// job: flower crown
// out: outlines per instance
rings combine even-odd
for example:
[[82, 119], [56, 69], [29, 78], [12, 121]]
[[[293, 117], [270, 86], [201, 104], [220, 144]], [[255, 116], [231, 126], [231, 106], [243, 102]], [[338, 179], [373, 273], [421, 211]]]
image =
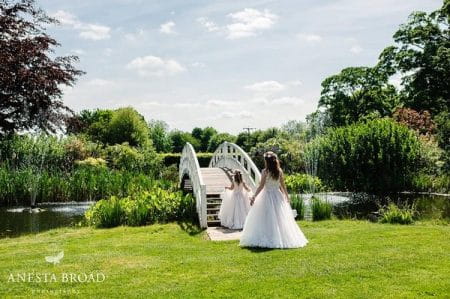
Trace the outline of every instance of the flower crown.
[[277, 158], [277, 156], [274, 152], [270, 151], [263, 154], [264, 158]]

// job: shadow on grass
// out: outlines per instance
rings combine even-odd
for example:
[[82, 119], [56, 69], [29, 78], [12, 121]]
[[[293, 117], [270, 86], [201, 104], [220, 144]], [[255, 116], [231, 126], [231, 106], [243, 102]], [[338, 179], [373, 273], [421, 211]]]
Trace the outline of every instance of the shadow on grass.
[[188, 221], [181, 221], [177, 222], [181, 229], [186, 232], [191, 236], [194, 236], [199, 234], [204, 231], [203, 230], [199, 225]]
[[270, 251], [275, 250], [274, 248], [270, 248], [256, 247], [243, 247], [243, 249], [250, 251], [254, 253], [262, 253]]

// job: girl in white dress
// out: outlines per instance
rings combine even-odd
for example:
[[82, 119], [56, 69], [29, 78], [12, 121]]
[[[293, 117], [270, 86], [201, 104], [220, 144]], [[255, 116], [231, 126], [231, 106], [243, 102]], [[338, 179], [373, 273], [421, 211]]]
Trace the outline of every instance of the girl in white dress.
[[261, 180], [260, 184], [251, 200], [252, 207], [247, 217], [240, 241], [240, 246], [245, 247], [284, 248], [296, 248], [305, 246], [308, 241], [296, 223], [290, 204], [289, 196], [283, 178], [283, 173], [279, 165], [279, 161], [275, 153], [271, 152], [264, 153], [265, 168], [262, 172]]
[[229, 187], [225, 187], [225, 191], [221, 194], [222, 200], [222, 204], [218, 216], [221, 222], [221, 226], [227, 227], [233, 229], [242, 229], [244, 225], [248, 212], [250, 208], [250, 188], [243, 182], [242, 178], [242, 174], [239, 170], [235, 170], [233, 177], [233, 184]]

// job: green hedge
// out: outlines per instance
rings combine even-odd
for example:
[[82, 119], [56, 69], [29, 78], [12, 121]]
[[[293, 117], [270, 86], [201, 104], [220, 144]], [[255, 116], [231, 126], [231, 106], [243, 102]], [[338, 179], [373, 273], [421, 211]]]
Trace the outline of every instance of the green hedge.
[[[162, 159], [165, 166], [169, 166], [174, 164], [178, 166], [180, 162], [181, 153], [163, 153], [159, 154]], [[197, 157], [200, 165], [200, 167], [208, 167], [208, 166], [213, 155], [213, 153], [197, 153]]]
[[316, 155], [318, 162], [318, 175], [323, 182], [335, 190], [344, 191], [360, 191], [382, 193], [401, 191], [411, 188], [413, 176], [418, 167], [421, 154], [421, 144], [415, 133], [404, 126], [389, 119], [381, 119], [328, 130], [327, 134], [313, 141], [306, 149], [306, 155]]

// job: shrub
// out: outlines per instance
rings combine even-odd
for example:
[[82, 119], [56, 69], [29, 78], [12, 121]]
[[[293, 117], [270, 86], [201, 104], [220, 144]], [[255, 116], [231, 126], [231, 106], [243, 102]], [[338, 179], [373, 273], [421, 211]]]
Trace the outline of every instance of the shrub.
[[167, 167], [163, 167], [165, 168], [161, 171], [161, 179], [169, 181], [176, 183], [178, 183], [179, 176], [178, 169], [177, 165], [174, 164]]
[[106, 228], [115, 227], [123, 224], [125, 217], [125, 212], [122, 205], [120, 199], [115, 196], [111, 196], [108, 200], [100, 200], [88, 210], [87, 210], [85, 215], [87, 222], [94, 226]]
[[[167, 166], [174, 165], [174, 164], [178, 167], [180, 160], [181, 154], [179, 153], [166, 153], [162, 154], [159, 154], [159, 156], [162, 160], [164, 165]], [[197, 153], [197, 157], [199, 162], [200, 167], [208, 167], [211, 159], [213, 155], [213, 153]]]
[[414, 211], [414, 207], [409, 208], [409, 207], [400, 208], [396, 205], [394, 203], [390, 203], [387, 207], [387, 208], [380, 209], [381, 218], [380, 221], [381, 223], [402, 224], [411, 224], [415, 221], [414, 220], [413, 218], [415, 213]]
[[322, 184], [321, 180], [317, 177], [313, 177], [307, 174], [295, 174], [291, 175], [285, 175], [285, 183], [287, 188], [289, 192], [296, 193], [296, 194], [310, 192], [313, 190], [320, 192], [326, 189]]
[[313, 221], [318, 221], [322, 220], [331, 219], [332, 205], [328, 201], [324, 201], [320, 199], [313, 197], [311, 200], [311, 207], [312, 211]]
[[109, 227], [123, 225], [137, 226], [159, 222], [164, 222], [180, 220], [193, 220], [196, 216], [195, 202], [193, 197], [189, 194], [184, 196], [181, 192], [173, 192], [157, 187], [150, 190], [142, 192], [120, 199], [114, 196], [106, 200], [101, 200], [94, 205], [86, 212], [85, 217], [88, 224], [98, 227]]
[[112, 168], [124, 171], [142, 172], [154, 176], [158, 174], [162, 167], [162, 160], [151, 145], [147, 145], [146, 147], [135, 148], [130, 146], [126, 143], [106, 147], [105, 150], [106, 157], [109, 162], [109, 166]]
[[443, 111], [436, 116], [435, 120], [437, 124], [437, 139], [439, 146], [445, 151], [443, 156], [445, 163], [444, 167], [446, 172], [450, 172], [450, 111]]
[[417, 167], [421, 152], [421, 144], [415, 133], [406, 127], [388, 119], [380, 119], [356, 124], [345, 127], [330, 129], [327, 134], [314, 140], [308, 147], [306, 152], [318, 151], [318, 175], [325, 184], [336, 190], [346, 191], [384, 193], [405, 190], [411, 186], [411, 181]]
[[286, 173], [291, 173], [300, 172], [305, 170], [305, 162], [302, 154], [304, 145], [305, 144], [297, 140], [291, 140], [284, 138], [280, 137], [277, 137], [266, 140], [265, 142], [258, 143], [253, 147], [251, 149], [249, 153], [252, 159], [255, 163], [260, 169], [264, 168], [264, 161], [263, 154], [268, 151], [272, 151], [275, 152], [280, 160], [280, 164]]
[[304, 219], [305, 211], [305, 204], [302, 198], [298, 195], [291, 195], [291, 207], [297, 211], [297, 218], [298, 220], [302, 220]]

